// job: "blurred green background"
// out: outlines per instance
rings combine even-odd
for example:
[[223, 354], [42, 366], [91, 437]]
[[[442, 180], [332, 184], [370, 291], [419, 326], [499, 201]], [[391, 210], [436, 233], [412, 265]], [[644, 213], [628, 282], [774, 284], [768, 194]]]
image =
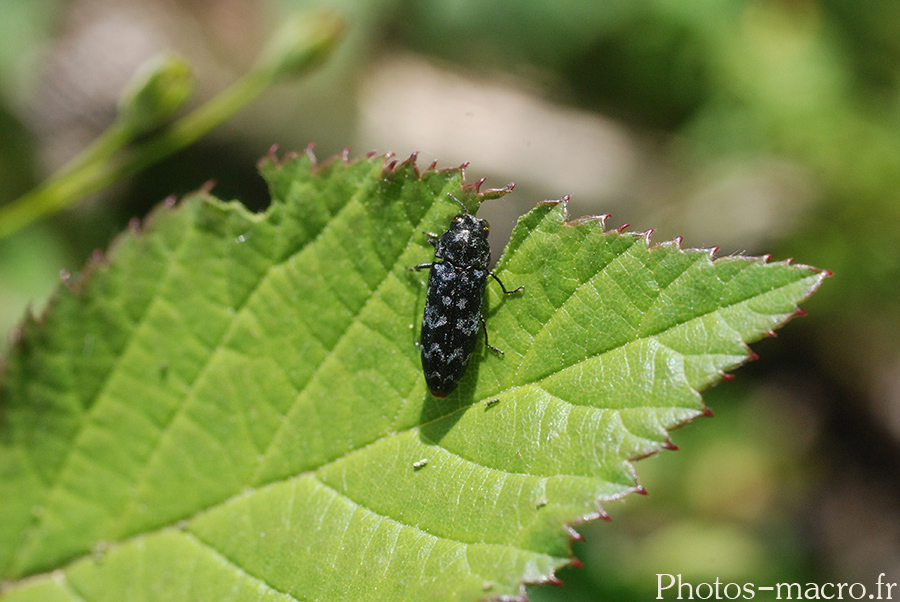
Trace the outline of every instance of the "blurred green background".
[[[141, 175], [0, 242], [0, 328], [5, 349], [27, 307], [39, 314], [61, 278], [77, 274], [95, 249], [105, 249], [117, 233], [170, 194], [181, 195], [215, 179], [214, 193], [262, 209], [268, 194], [254, 164], [275, 143], [285, 152], [315, 142], [320, 159], [352, 146], [352, 154], [393, 151], [402, 158], [418, 150], [420, 165], [454, 166], [468, 160], [470, 179], [486, 176], [490, 187], [517, 181], [516, 193], [482, 208], [500, 250], [517, 216], [541, 200], [571, 194], [572, 215], [612, 213], [612, 228], [627, 220], [635, 230], [655, 229], [654, 241], [683, 236], [685, 246], [796, 259], [835, 272], [804, 308], [810, 313], [754, 347], [761, 359], [739, 370], [736, 379], [705, 394], [716, 416], [672, 434], [683, 451], [663, 453], [635, 465], [649, 494], [607, 505], [614, 521], [580, 526], [586, 540], [574, 546], [585, 567], [561, 572], [565, 585], [529, 588], [532, 600], [645, 600], [655, 598], [658, 573], [680, 574], [689, 582], [861, 582], [871, 587], [880, 572], [900, 582], [900, 182], [900, 3], [895, 0], [381, 0], [333, 0], [350, 22], [349, 34], [328, 66], [299, 83], [280, 85], [202, 142]], [[3, 0], [0, 11], [0, 203], [10, 202], [76, 154], [113, 121], [117, 95], [141, 62], [159, 51], [171, 48], [195, 65], [202, 101], [244, 72], [279, 21], [311, 3], [285, 0]]]

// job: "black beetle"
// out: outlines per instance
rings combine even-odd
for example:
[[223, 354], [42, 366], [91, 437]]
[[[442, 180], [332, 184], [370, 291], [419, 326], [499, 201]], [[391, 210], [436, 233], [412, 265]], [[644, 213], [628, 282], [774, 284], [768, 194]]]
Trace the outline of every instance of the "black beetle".
[[519, 293], [524, 287], [508, 291], [498, 277], [489, 269], [490, 249], [488, 238], [489, 226], [487, 221], [469, 214], [464, 205], [452, 195], [447, 195], [463, 207], [466, 212], [455, 216], [449, 229], [440, 236], [429, 232], [429, 241], [435, 248], [435, 256], [443, 261], [419, 264], [410, 269], [430, 269], [421, 334], [421, 356], [424, 375], [430, 392], [436, 397], [445, 398], [455, 389], [466, 370], [476, 345], [479, 326], [485, 331], [485, 346], [499, 354], [503, 352], [488, 343], [486, 325], [481, 311], [488, 275], [496, 280], [505, 294]]

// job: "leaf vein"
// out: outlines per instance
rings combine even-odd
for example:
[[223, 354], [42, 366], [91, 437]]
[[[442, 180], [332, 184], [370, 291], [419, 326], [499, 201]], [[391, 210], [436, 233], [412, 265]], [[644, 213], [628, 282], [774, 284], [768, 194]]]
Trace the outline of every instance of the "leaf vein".
[[[604, 350], [600, 352], [591, 354], [578, 360], [554, 369], [539, 377], [535, 378], [532, 382], [539, 383], [552, 376], [591, 360], [641, 341], [650, 339], [658, 341], [657, 337], [679, 327], [731, 308], [735, 307], [752, 300], [760, 295], [753, 293], [749, 293], [750, 296], [737, 299], [730, 303], [723, 305], [719, 305], [713, 309], [703, 313], [695, 315], [682, 321], [672, 323], [657, 331]], [[774, 292], [793, 285], [797, 281], [793, 281], [771, 289], [767, 293]], [[760, 312], [754, 312], [760, 315], [773, 315]], [[519, 387], [510, 387], [514, 389]]]
[[537, 556], [550, 557], [545, 554], [517, 546], [511, 543], [500, 544], [483, 541], [478, 541], [468, 542], [438, 535], [430, 532], [422, 527], [406, 523], [393, 517], [376, 511], [355, 500], [345, 493], [334, 488], [323, 481], [316, 476], [312, 477], [323, 487], [331, 491], [336, 495], [348, 500], [354, 507], [354, 512], [361, 510], [371, 513], [375, 517], [381, 520], [391, 522], [401, 527], [405, 527], [413, 530], [422, 535], [435, 540], [449, 542], [463, 546], [468, 549], [471, 545], [476, 545], [506, 549], [514, 549], [522, 553]]
[[249, 579], [251, 579], [269, 590], [278, 594], [291, 601], [299, 602], [298, 599], [286, 592], [279, 590], [260, 577], [255, 575], [235, 561], [227, 556], [220, 550], [194, 533], [189, 531], [182, 531], [183, 535], [192, 540], [202, 548], [214, 555], [224, 563], [233, 568], [235, 571]]

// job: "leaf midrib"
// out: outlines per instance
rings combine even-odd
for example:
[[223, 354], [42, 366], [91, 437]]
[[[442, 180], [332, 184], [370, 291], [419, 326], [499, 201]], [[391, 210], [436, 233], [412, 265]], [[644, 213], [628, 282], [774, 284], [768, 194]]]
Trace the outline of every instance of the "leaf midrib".
[[[83, 437], [87, 426], [93, 423], [94, 414], [99, 411], [97, 401], [106, 395], [108, 387], [114, 375], [120, 372], [127, 350], [136, 343], [139, 329], [157, 303], [161, 302], [161, 295], [175, 268], [180, 265], [178, 258], [182, 258], [190, 242], [190, 237], [183, 236], [166, 265], [165, 274], [161, 277], [152, 297], [148, 301], [139, 319], [133, 322], [133, 327], [128, 331], [127, 340], [109, 370], [104, 374], [102, 384], [98, 387], [88, 410], [84, 415], [66, 450], [66, 455], [53, 478], [53, 482], [45, 486], [40, 499], [46, 500], [60, 485], [60, 479], [70, 467], [75, 452], [80, 449], [78, 443]], [[259, 277], [240, 302], [233, 307], [235, 317], [250, 303], [257, 291], [273, 270], [285, 264], [304, 249], [316, 242], [320, 236], [356, 198], [355, 194], [315, 232], [311, 232], [304, 244], [275, 262], [259, 273]], [[21, 570], [22, 555], [29, 550], [29, 543], [39, 529], [43, 516], [33, 516], [29, 526], [24, 532], [20, 545], [11, 559], [9, 566], [13, 575]], [[177, 417], [183, 413], [185, 404], [180, 404], [160, 429], [152, 450], [147, 454], [140, 477], [134, 480], [135, 487], [142, 483], [151, 460], [158, 451], [160, 443]], [[184, 394], [188, 397], [210, 365], [212, 359], [224, 340], [228, 337], [234, 322], [234, 317], [217, 337], [217, 343], [211, 347], [203, 366], [198, 371]], [[186, 200], [184, 205], [176, 210], [185, 211], [192, 209], [202, 211], [203, 207], [188, 207], [187, 203], [201, 204], [219, 202], [206, 196], [199, 195]], [[261, 222], [267, 217], [251, 213], [239, 204], [231, 204], [235, 211], [243, 212], [252, 222]], [[127, 511], [136, 501], [131, 499], [121, 515], [124, 521], [129, 515]], [[191, 215], [187, 229], [193, 229], [196, 225], [196, 217]], [[365, 192], [361, 189], [357, 194]]]
[[[731, 308], [758, 296], [754, 294], [749, 297], [742, 297], [725, 305], [719, 305], [714, 309], [681, 321], [675, 322], [657, 331], [648, 333], [618, 345], [613, 346], [567, 364], [562, 364], [538, 375], [527, 384], [543, 382], [552, 376], [585, 362], [626, 347], [640, 341], [658, 337], [669, 331], [723, 310]], [[521, 356], [522, 360], [516, 370], [516, 375], [541, 333], [545, 331], [553, 320], [567, 305], [572, 298], [586, 287], [598, 276], [603, 274], [630, 250], [634, 248], [633, 244], [602, 266], [583, 282], [576, 287], [572, 291], [559, 306], [554, 309], [549, 318], [531, 338], [531, 342]], [[697, 266], [698, 262], [692, 262], [667, 284], [659, 289], [648, 309], [642, 312], [642, 322], [651, 309], [655, 307], [663, 293], [680, 280], [693, 268]], [[756, 263], [760, 258], [747, 257], [745, 263], [735, 274], [742, 272]], [[709, 255], [705, 250], [688, 250], [678, 249], [679, 254], [693, 252], [701, 255], [698, 259], [703, 262], [703, 255]], [[725, 286], [728, 285], [715, 273], [715, 278]], [[618, 233], [603, 231], [602, 235], [607, 236]], [[504, 392], [516, 389], [519, 385], [502, 390]], [[653, 252], [653, 247], [643, 247], [649, 253]], [[640, 239], [636, 234], [634, 243], [640, 243]], [[709, 260], [710, 266], [714, 268], [715, 260]], [[536, 229], [529, 233], [528, 239], [532, 237]], [[496, 391], [484, 396], [497, 395]], [[640, 326], [633, 330], [640, 332]], [[762, 264], [768, 266], [774, 264]], [[678, 351], [679, 355], [685, 355]]]
[[[71, 438], [64, 457], [50, 483], [46, 484], [40, 499], [45, 500], [55, 492], [60, 485], [60, 478], [69, 469], [75, 453], [79, 448], [78, 442], [83, 438], [87, 426], [92, 423], [94, 414], [99, 411], [97, 401], [104, 396], [114, 374], [119, 372], [127, 350], [135, 343], [139, 327], [159, 301], [163, 284], [170, 279], [178, 262], [171, 260], [166, 263], [165, 273], [159, 280], [160, 284], [146, 304], [138, 320], [134, 321], [127, 334], [127, 340], [103, 377], [101, 385], [97, 388], [87, 412], [83, 414], [77, 430]], [[21, 569], [22, 555], [28, 551], [30, 543], [43, 520], [43, 514], [37, 516], [33, 514], [29, 526], [24, 530], [20, 545], [11, 558], [9, 565], [10, 573], [17, 574]], [[188, 237], [182, 237], [171, 257], [180, 257], [188, 243]], [[195, 197], [185, 202], [204, 202], [205, 197]], [[175, 210], [187, 211], [189, 207], [183, 206]], [[176, 410], [169, 421], [166, 428], [177, 413]], [[229, 329], [223, 328], [222, 335]], [[141, 234], [131, 234], [136, 238]], [[246, 303], [249, 294], [242, 303]], [[198, 373], [198, 377], [202, 372], [202, 368]], [[258, 287], [259, 280], [254, 287]], [[193, 224], [193, 218], [189, 221]]]
[[[257, 292], [272, 272], [315, 244], [326, 230], [341, 219], [341, 214], [363, 205], [359, 198], [371, 191], [366, 187], [359, 187], [343, 206], [326, 221], [318, 231], [309, 234], [307, 241], [291, 253], [274, 262], [265, 269], [241, 301], [233, 308], [235, 317], [251, 302]], [[127, 349], [135, 343], [136, 327], [128, 331], [128, 340], [122, 347], [123, 353], [119, 354], [104, 377], [102, 385], [98, 388], [88, 412], [81, 421], [78, 430], [72, 438], [69, 446], [51, 485], [47, 486], [40, 499], [46, 500], [60, 485], [60, 478], [71, 464], [74, 452], [80, 447], [76, 444], [84, 435], [86, 427], [93, 422], [92, 417], [98, 405], [95, 401], [104, 395], [111, 379], [121, 368], [121, 363]], [[315, 380], [315, 376], [354, 325], [358, 323], [360, 315], [376, 296], [387, 279], [398, 268], [395, 260], [392, 269], [387, 269], [373, 292], [353, 315], [333, 345], [323, 357], [302, 388], [297, 391], [297, 398]], [[180, 404], [161, 428], [152, 449], [147, 455], [139, 477], [133, 481], [137, 490], [144, 481], [147, 468], [157, 453], [172, 424], [185, 410], [185, 404]], [[11, 573], [16, 575], [21, 569], [22, 555], [29, 551], [29, 544], [44, 518], [36, 515], [22, 537], [22, 542], [10, 562]], [[217, 338], [217, 343], [212, 347], [202, 367], [198, 371], [185, 393], [185, 397], [189, 396], [208, 369], [217, 351], [230, 334], [234, 317]], [[167, 263], [166, 271], [141, 317], [135, 324], [141, 324], [152, 309], [160, 300], [161, 291], [165, 288], [162, 284], [171, 276], [174, 266], [181, 265], [174, 259]], [[424, 212], [418, 223], [412, 225], [413, 233], [398, 254], [398, 259], [415, 244], [415, 231], [419, 224], [430, 216], [437, 206], [433, 205]], [[121, 520], [129, 520], [128, 509], [133, 507], [138, 501], [130, 498], [121, 515]], [[194, 516], [219, 505], [214, 505], [174, 519], [173, 523]], [[180, 257], [187, 245], [188, 237], [183, 237], [173, 257]], [[267, 453], [277, 439], [277, 435], [284, 427], [283, 420], [266, 447]], [[258, 487], [263, 487], [275, 481], [259, 482]], [[194, 197], [200, 199], [192, 202], [209, 202], [205, 197]], [[247, 211], [241, 206], [237, 206], [237, 211]], [[355, 447], [350, 453], [371, 442], [366, 442], [363, 446]], [[328, 463], [338, 460], [341, 456], [331, 459]], [[111, 541], [125, 541], [127, 538]], [[196, 223], [191, 219], [191, 227]], [[250, 217], [255, 215], [247, 212]]]

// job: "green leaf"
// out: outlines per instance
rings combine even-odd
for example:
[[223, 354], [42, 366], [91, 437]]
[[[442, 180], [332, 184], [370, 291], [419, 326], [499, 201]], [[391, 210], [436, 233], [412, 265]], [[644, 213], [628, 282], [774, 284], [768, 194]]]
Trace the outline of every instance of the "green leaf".
[[480, 347], [458, 390], [444, 401], [430, 396], [424, 385], [416, 343], [424, 299], [424, 275], [406, 269], [433, 256], [425, 232], [443, 230], [460, 208], [446, 197], [451, 192], [472, 207], [506, 192], [465, 184], [462, 169], [418, 171], [413, 161], [398, 164], [376, 157], [317, 165], [310, 155], [262, 162], [273, 196], [271, 208], [259, 215], [201, 193], [153, 212], [142, 230], [127, 233], [74, 284], [61, 290], [43, 318], [26, 320], [5, 366], [0, 401], [0, 574], [6, 582], [0, 598], [10, 600], [476, 599], [521, 593], [522, 584], [552, 580], [553, 571], [570, 561], [571, 524], [603, 516], [599, 505], [638, 489], [630, 461], [669, 446], [667, 431], [706, 412], [698, 393], [751, 355], [744, 343], [759, 339], [797, 313], [796, 304], [813, 292], [826, 274], [808, 267], [744, 257], [713, 259], [710, 251], [680, 249], [675, 241], [651, 247], [647, 235], [604, 230], [602, 218], [567, 221], [565, 202], [544, 202], [521, 219], [496, 270], [508, 285], [526, 289], [510, 298], [489, 287], [485, 310], [492, 343], [506, 352], [501, 357]]

